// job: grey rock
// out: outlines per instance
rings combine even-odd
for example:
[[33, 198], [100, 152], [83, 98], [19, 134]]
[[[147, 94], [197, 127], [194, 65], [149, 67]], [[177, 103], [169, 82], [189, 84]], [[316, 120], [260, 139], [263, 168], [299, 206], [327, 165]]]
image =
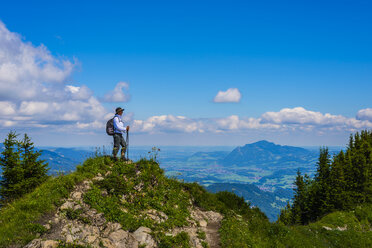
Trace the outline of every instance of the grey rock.
[[42, 241], [41, 244], [41, 248], [54, 248], [58, 247], [59, 244], [58, 241], [52, 240], [45, 240], [47, 241]]
[[72, 209], [74, 205], [74, 203], [70, 201], [66, 201], [60, 208], [62, 210]]
[[74, 238], [71, 234], [67, 234], [66, 237], [66, 242], [69, 243], [73, 243], [74, 242]]
[[44, 225], [43, 226], [48, 230], [52, 229], [51, 228], [51, 225], [49, 223]]
[[41, 239], [35, 239], [33, 240], [24, 247], [25, 248], [40, 248], [41, 246]]
[[82, 199], [82, 192], [76, 191], [78, 192], [73, 192], [71, 196], [72, 198], [73, 199], [78, 201]]
[[104, 239], [101, 239], [101, 244], [102, 242], [103, 247], [108, 248], [116, 248], [116, 247], [112, 241], [106, 238], [102, 238]]
[[134, 238], [138, 241], [140, 245], [146, 245], [146, 247], [156, 247], [156, 243], [155, 241], [150, 234], [151, 233], [151, 229], [146, 227], [139, 227], [133, 234]]
[[91, 244], [95, 243], [95, 242], [98, 238], [98, 236], [96, 235], [89, 235], [87, 236], [86, 236], [84, 240], [85, 240], [86, 243]]
[[121, 247], [126, 248], [124, 247], [137, 248], [138, 246], [138, 241], [134, 238], [132, 234], [121, 229], [111, 233], [109, 236], [109, 240], [117, 247]]
[[95, 181], [101, 181], [105, 179], [101, 176], [97, 176], [91, 179]]
[[200, 227], [207, 227], [207, 223], [208, 225], [207, 221], [203, 220], [200, 220], [199, 223]]

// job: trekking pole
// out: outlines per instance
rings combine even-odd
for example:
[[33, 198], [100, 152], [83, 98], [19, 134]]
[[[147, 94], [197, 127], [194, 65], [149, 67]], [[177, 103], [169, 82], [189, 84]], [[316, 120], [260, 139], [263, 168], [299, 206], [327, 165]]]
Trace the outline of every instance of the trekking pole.
[[126, 148], [127, 154], [127, 159], [129, 162], [129, 130], [127, 130], [126, 136], [126, 140], [127, 150]]

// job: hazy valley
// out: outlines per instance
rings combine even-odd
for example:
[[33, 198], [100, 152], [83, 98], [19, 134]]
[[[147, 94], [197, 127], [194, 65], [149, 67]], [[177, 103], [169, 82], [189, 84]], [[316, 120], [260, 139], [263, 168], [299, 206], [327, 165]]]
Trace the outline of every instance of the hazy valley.
[[[293, 183], [298, 169], [310, 175], [314, 173], [319, 152], [316, 148], [306, 149], [298, 147], [282, 146], [266, 141], [260, 141], [240, 147], [195, 147], [169, 146], [159, 147], [160, 151], [149, 146], [138, 146], [130, 147], [130, 158], [135, 161], [141, 158], [147, 158], [156, 157], [167, 176], [174, 177], [189, 182], [197, 182], [212, 192], [223, 191], [229, 191], [241, 196], [253, 206], [257, 206], [268, 216], [271, 221], [276, 221], [280, 211], [293, 196]], [[68, 173], [75, 170], [76, 166], [81, 163], [87, 158], [99, 154], [110, 154], [110, 150], [90, 147], [72, 148], [39, 147], [42, 152], [41, 158], [47, 161], [50, 167], [49, 174]], [[342, 148], [331, 148], [335, 153]]]

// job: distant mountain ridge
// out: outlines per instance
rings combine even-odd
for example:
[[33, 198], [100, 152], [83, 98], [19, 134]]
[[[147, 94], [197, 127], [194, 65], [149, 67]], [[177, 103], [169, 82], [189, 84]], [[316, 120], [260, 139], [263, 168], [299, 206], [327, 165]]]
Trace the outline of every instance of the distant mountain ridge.
[[254, 165], [261, 165], [276, 164], [285, 163], [289, 161], [294, 162], [306, 162], [310, 157], [314, 157], [314, 152], [300, 147], [286, 146], [278, 145], [268, 141], [263, 140], [254, 143], [248, 144], [244, 146], [236, 148], [221, 161], [223, 165], [247, 166]]
[[[89, 151], [75, 148], [43, 148], [43, 149], [36, 147], [35, 150], [40, 151], [41, 155], [39, 158], [46, 161], [49, 165], [49, 174], [56, 174], [60, 172], [67, 173], [75, 170], [77, 165], [81, 163], [89, 157], [94, 153]], [[3, 151], [4, 147], [3, 143], [0, 143], [0, 153]], [[1, 175], [2, 169], [0, 165], [0, 178], [1, 180]]]

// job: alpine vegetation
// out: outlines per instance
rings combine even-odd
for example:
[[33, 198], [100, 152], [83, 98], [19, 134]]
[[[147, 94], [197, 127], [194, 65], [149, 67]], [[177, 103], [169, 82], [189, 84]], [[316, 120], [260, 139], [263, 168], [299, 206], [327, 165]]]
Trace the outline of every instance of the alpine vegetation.
[[[230, 247], [234, 248], [257, 247], [372, 247], [372, 205], [369, 198], [369, 182], [371, 178], [367, 172], [371, 162], [371, 132], [366, 131], [352, 137], [349, 148], [343, 156], [350, 156], [349, 163], [343, 163], [343, 170], [335, 164], [340, 155], [336, 155], [331, 162], [325, 148], [319, 158], [317, 177], [312, 180], [306, 177], [306, 183], [301, 183], [301, 176], [296, 180], [297, 187], [293, 205], [284, 210], [278, 222], [272, 224], [260, 209], [252, 206], [241, 197], [229, 192], [210, 193], [197, 183], [186, 183], [177, 179], [167, 177], [159, 166], [156, 155], [156, 149], [153, 157], [134, 162], [114, 159], [109, 156], [98, 156], [89, 158], [72, 173], [55, 177], [47, 177], [34, 188], [7, 202], [0, 211], [0, 247], [25, 247], [30, 248], [53, 247], [156, 247], [160, 248], [187, 247]], [[333, 185], [342, 178], [349, 178], [339, 187], [329, 187], [328, 180], [332, 180]], [[337, 196], [339, 192], [346, 192], [345, 205], [339, 205], [340, 200]], [[310, 191], [308, 185], [321, 185], [323, 190]], [[13, 144], [15, 137], [12, 132], [5, 142]], [[316, 202], [312, 196], [309, 192], [317, 192], [320, 200]], [[349, 175], [357, 176], [352, 181]], [[351, 184], [350, 189], [344, 184]], [[308, 215], [309, 210], [314, 216]]]

